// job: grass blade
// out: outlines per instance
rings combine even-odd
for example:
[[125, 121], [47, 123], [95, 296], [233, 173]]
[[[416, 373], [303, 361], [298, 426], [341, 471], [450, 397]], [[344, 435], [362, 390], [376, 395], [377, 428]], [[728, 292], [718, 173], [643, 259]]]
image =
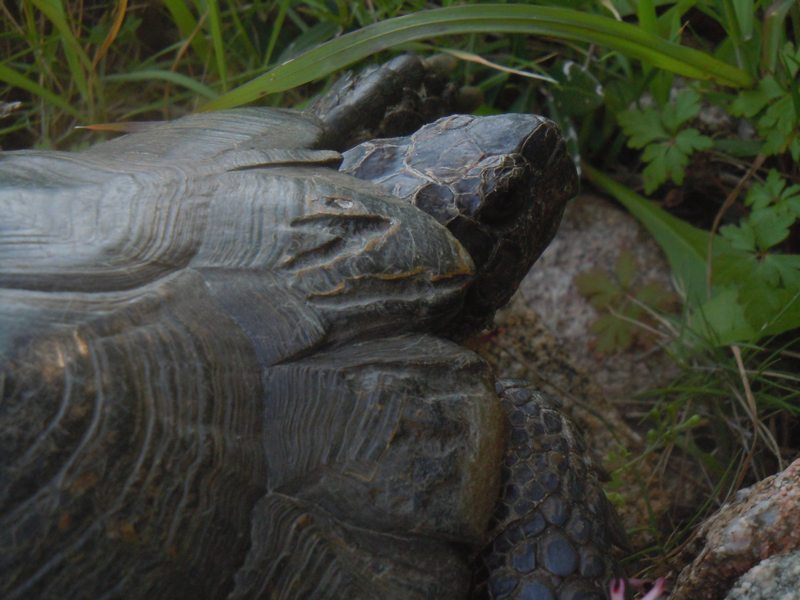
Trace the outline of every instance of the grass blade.
[[214, 99], [219, 95], [213, 89], [185, 75], [171, 71], [158, 69], [146, 69], [128, 73], [107, 75], [102, 80], [107, 81], [127, 82], [138, 81], [151, 81], [155, 79], [159, 79], [167, 81], [173, 84], [190, 90], [208, 99]]
[[785, 19], [790, 10], [795, 4], [797, 0], [777, 0], [770, 5], [765, 14], [762, 41], [761, 67], [764, 72], [773, 73], [776, 71], [779, 52], [785, 38]]
[[27, 78], [4, 64], [0, 63], [0, 80], [12, 87], [23, 89], [66, 112], [75, 119], [81, 119], [81, 113], [59, 96], [35, 82]]
[[208, 62], [208, 46], [204, 37], [195, 34], [198, 26], [196, 20], [183, 0], [164, 0], [164, 3], [181, 35], [184, 40], [190, 40], [191, 47], [203, 63]]
[[207, 0], [208, 19], [217, 70], [223, 90], [227, 90], [227, 75], [226, 56], [225, 49], [222, 38], [222, 28], [218, 0]]
[[86, 74], [91, 71], [91, 62], [78, 41], [67, 21], [63, 5], [60, 0], [31, 0], [32, 4], [41, 11], [59, 32], [72, 79], [84, 100], [91, 106], [91, 99]]
[[497, 33], [518, 33], [591, 43], [616, 50], [627, 56], [643, 60], [656, 67], [691, 78], [712, 80], [724, 85], [748, 88], [754, 81], [748, 73], [699, 51], [673, 43], [633, 25], [606, 17], [568, 9], [515, 4], [503, 5], [488, 5], [476, 4], [431, 10], [386, 20], [339, 37], [278, 66], [252, 81], [229, 92], [202, 108], [208, 110], [231, 107], [250, 102], [266, 94], [280, 92], [322, 77], [386, 48], [421, 39], [445, 35], [488, 32]]
[[658, 30], [657, 25], [657, 19], [655, 7], [653, 0], [639, 0], [636, 7], [638, 21], [641, 28], [645, 31], [652, 34], [656, 34]]
[[106, 37], [96, 52], [92, 62], [93, 70], [106, 54], [119, 33], [125, 18], [128, 3], [127, 0], [119, 0], [117, 8], [112, 25]]
[[290, 5], [290, 0], [279, 0], [278, 13], [273, 23], [266, 51], [263, 60], [264, 67], [270, 64], [275, 47], [288, 10]]

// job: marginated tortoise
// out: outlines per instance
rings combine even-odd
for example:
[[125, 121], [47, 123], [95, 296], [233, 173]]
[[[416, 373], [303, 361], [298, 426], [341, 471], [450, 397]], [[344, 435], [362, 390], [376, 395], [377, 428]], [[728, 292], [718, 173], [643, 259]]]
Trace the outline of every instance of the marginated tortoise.
[[[359, 77], [347, 77], [310, 111], [251, 108], [188, 116], [76, 152], [24, 151], [0, 153], [0, 597], [5, 599], [218, 598], [602, 598], [614, 520], [574, 428], [559, 414], [557, 402], [518, 382], [496, 382], [485, 363], [456, 340], [488, 323], [553, 235], [565, 202], [576, 193], [577, 177], [555, 124], [532, 115], [447, 116], [423, 126], [437, 116], [430, 70], [416, 57], [402, 57]], [[395, 137], [364, 142], [342, 155], [338, 152], [379, 133]]]

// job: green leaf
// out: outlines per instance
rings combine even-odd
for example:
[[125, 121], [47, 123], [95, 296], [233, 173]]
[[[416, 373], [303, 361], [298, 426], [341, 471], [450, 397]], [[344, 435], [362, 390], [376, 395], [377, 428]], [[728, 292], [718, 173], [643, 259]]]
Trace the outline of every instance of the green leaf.
[[763, 336], [770, 335], [778, 335], [785, 332], [800, 328], [800, 290], [791, 291], [787, 290], [780, 293], [778, 300], [776, 304], [777, 308], [776, 312], [771, 315], [765, 323], [761, 332]]
[[599, 353], [608, 354], [626, 349], [631, 345], [633, 340], [632, 331], [632, 324], [622, 320], [615, 316], [610, 314], [603, 314], [596, 319], [590, 326], [590, 331], [596, 335], [595, 348]]
[[760, 153], [762, 145], [762, 141], [758, 139], [725, 139], [717, 138], [713, 140], [714, 144], [713, 148], [721, 153], [743, 158], [754, 157]]
[[745, 282], [751, 280], [758, 269], [760, 262], [754, 252], [755, 247], [755, 243], [753, 240], [753, 252], [747, 252], [738, 250], [731, 247], [731, 252], [714, 257], [714, 285], [719, 289], [740, 286]]
[[709, 150], [713, 145], [713, 141], [708, 137], [701, 134], [697, 129], [689, 128], [678, 132], [675, 138], [675, 146], [682, 152], [689, 155], [695, 151], [702, 150]]
[[788, 146], [788, 151], [795, 162], [800, 162], [800, 137], [796, 137], [792, 140], [791, 140]]
[[669, 179], [673, 179], [678, 184], [682, 183], [685, 166], [688, 162], [688, 158], [677, 150], [668, 142], [648, 145], [642, 156], [643, 160], [649, 163], [642, 171], [645, 192], [650, 194]]
[[634, 255], [629, 251], [622, 251], [618, 257], [615, 267], [615, 273], [622, 288], [626, 290], [630, 288], [636, 275], [639, 270], [639, 266]]
[[[715, 261], [715, 288], [711, 303], [699, 310], [693, 309], [693, 328], [703, 319], [698, 320], [700, 315], [707, 320], [705, 328], [697, 331], [719, 343], [754, 342], [767, 335], [775, 335], [800, 326], [800, 303], [795, 298], [800, 292], [800, 255], [767, 254], [760, 257], [754, 254], [731, 254], [718, 257]], [[739, 324], [723, 324], [725, 318], [743, 319]], [[735, 302], [735, 307], [722, 306], [727, 301]], [[709, 316], [710, 312], [719, 310], [724, 312]], [[736, 296], [731, 296], [730, 291], [736, 292]], [[716, 299], [721, 293], [725, 298]]]
[[675, 99], [674, 104], [670, 104], [664, 107], [662, 115], [662, 121], [669, 132], [675, 133], [682, 124], [696, 116], [699, 112], [701, 107], [699, 94], [689, 89], [680, 92]]
[[754, 233], [756, 245], [761, 251], [765, 251], [781, 242], [788, 237], [790, 228], [795, 220], [794, 215], [786, 213], [774, 207], [770, 207], [752, 213], [748, 219]]
[[225, 47], [222, 38], [222, 28], [218, 0], [201, 0], [200, 4], [203, 5], [208, 15], [207, 21], [211, 35], [212, 42], [212, 46], [214, 50], [214, 56], [218, 74], [220, 78], [223, 90], [227, 89], [227, 68], [225, 58]]
[[768, 254], [762, 260], [764, 267], [775, 271], [783, 284], [788, 289], [795, 290], [800, 289], [800, 255], [792, 254]]
[[646, 147], [642, 155], [643, 160], [649, 163], [643, 172], [646, 193], [651, 193], [667, 180], [671, 180], [678, 184], [683, 182], [686, 167], [689, 161], [689, 156], [696, 150], [704, 150], [710, 148], [713, 144], [710, 138], [702, 135], [695, 129], [686, 129], [678, 133], [674, 139], [659, 143], [653, 143]]
[[271, 25], [271, 31], [266, 51], [264, 55], [263, 63], [265, 67], [271, 63], [273, 53], [279, 37], [286, 15], [291, 3], [291, 0], [278, 0], [277, 14], [273, 17]]
[[776, 0], [771, 3], [765, 13], [762, 40], [762, 45], [761, 62], [763, 70], [770, 72], [775, 72], [777, 66], [780, 44], [785, 39], [786, 23], [786, 16], [792, 7], [796, 6], [797, 0]]
[[657, 23], [655, 7], [653, 1], [654, 0], [638, 0], [636, 9], [639, 25], [646, 31], [650, 33], [657, 33]]
[[178, 29], [183, 39], [188, 39], [192, 36], [191, 44], [193, 49], [202, 62], [207, 62], [210, 56], [208, 42], [202, 35], [197, 35], [197, 22], [188, 7], [184, 0], [163, 0], [165, 6], [169, 12], [173, 22]]
[[744, 308], [739, 301], [737, 288], [731, 287], [717, 292], [711, 299], [690, 311], [689, 320], [689, 325], [691, 329], [704, 338], [718, 345], [725, 345], [745, 341], [751, 341], [757, 339], [757, 332], [750, 324], [746, 317]]
[[759, 210], [780, 201], [786, 182], [777, 170], [771, 168], [764, 183], [756, 183], [752, 185], [745, 198], [745, 204], [749, 206], [754, 210]]
[[692, 90], [683, 90], [676, 98], [674, 104], [664, 106], [660, 113], [653, 109], [623, 111], [617, 118], [624, 133], [629, 136], [628, 146], [636, 148], [644, 148], [642, 159], [648, 163], [642, 173], [646, 193], [651, 193], [669, 179], [681, 185], [690, 156], [695, 150], [705, 150], [713, 147], [713, 141], [692, 128], [679, 130], [680, 126], [697, 114], [700, 109], [700, 96]]
[[[679, 220], [583, 162], [583, 173], [594, 185], [611, 194], [642, 222], [663, 249], [686, 300], [689, 329], [713, 344], [753, 342], [766, 335], [774, 335], [800, 327], [800, 255], [767, 254], [762, 257], [752, 253], [759, 241], [763, 244], [771, 243], [783, 234], [788, 215], [778, 204], [769, 210], [776, 215], [769, 215], [747, 234], [747, 220], [740, 226], [726, 226], [720, 235], [711, 242], [713, 283], [712, 289], [707, 289], [706, 274], [709, 234]], [[606, 334], [614, 341], [613, 332]], [[775, 189], [774, 176], [771, 185]]]
[[61, 0], [31, 0], [32, 4], [36, 6], [48, 19], [59, 32], [59, 36], [68, 64], [71, 77], [84, 99], [89, 102], [91, 98], [86, 74], [92, 71], [91, 62], [69, 25], [63, 4]]
[[766, 335], [776, 335], [788, 330], [800, 327], [800, 288], [788, 289], [777, 289], [762, 285], [752, 285], [741, 288], [739, 295], [739, 302], [744, 308], [745, 318], [753, 329], [757, 332], [759, 337]]
[[4, 82], [10, 86], [19, 88], [25, 90], [47, 102], [59, 108], [76, 119], [82, 118], [80, 112], [73, 106], [54, 93], [12, 69], [4, 64], [0, 63], [0, 81]]
[[766, 139], [762, 150], [766, 155], [780, 154], [786, 151], [792, 142], [797, 138], [799, 125], [792, 97], [787, 94], [772, 103], [758, 122], [759, 133]]
[[283, 49], [275, 62], [284, 63], [302, 55], [305, 52], [307, 52], [335, 37], [341, 32], [341, 27], [336, 21], [322, 21], [310, 27], [296, 37], [287, 45]]
[[611, 306], [620, 301], [623, 295], [618, 285], [613, 282], [606, 271], [600, 268], [595, 268], [590, 270], [576, 275], [573, 280], [578, 290], [596, 309], [601, 310], [606, 309]]
[[737, 116], [751, 117], [755, 115], [765, 108], [771, 101], [785, 95], [785, 91], [778, 83], [773, 76], [769, 75], [759, 81], [757, 88], [754, 90], [742, 91], [730, 107], [730, 111], [732, 115]]
[[770, 319], [777, 313], [780, 308], [781, 298], [771, 286], [761, 285], [750, 285], [739, 288], [738, 300], [744, 308], [746, 320], [750, 323], [755, 325], [759, 329]]
[[678, 303], [678, 299], [674, 292], [659, 282], [649, 282], [635, 292], [635, 298], [644, 305], [654, 310], [661, 312], [667, 312], [673, 310]]
[[645, 61], [658, 68], [691, 78], [715, 81], [723, 85], [747, 87], [753, 84], [752, 77], [744, 71], [697, 50], [667, 41], [634, 25], [599, 15], [564, 8], [518, 4], [474, 4], [447, 7], [385, 20], [341, 36], [278, 66], [261, 76], [231, 91], [205, 106], [204, 110], [227, 108], [247, 103], [267, 94], [283, 91], [323, 77], [379, 51], [413, 41], [445, 35], [488, 32], [498, 35], [515, 33], [588, 43], [618, 51], [625, 56]]
[[720, 228], [719, 232], [721, 236], [729, 241], [733, 248], [747, 252], [754, 252], [756, 248], [755, 231], [745, 220], [738, 225], [726, 225]]
[[618, 114], [617, 119], [625, 134], [629, 137], [628, 146], [635, 148], [642, 148], [656, 141], [667, 139], [669, 136], [668, 132], [664, 129], [659, 113], [651, 108], [644, 110], [628, 110]]
[[800, 185], [792, 185], [784, 190], [781, 195], [780, 203], [797, 216], [800, 217]]
[[792, 42], [786, 42], [781, 53], [781, 60], [788, 75], [791, 79], [795, 78], [800, 69], [800, 45], [795, 46]]
[[753, 4], [753, 0], [733, 0], [733, 4], [735, 15], [742, 40], [747, 40], [751, 38], [753, 34], [754, 20], [755, 11]]

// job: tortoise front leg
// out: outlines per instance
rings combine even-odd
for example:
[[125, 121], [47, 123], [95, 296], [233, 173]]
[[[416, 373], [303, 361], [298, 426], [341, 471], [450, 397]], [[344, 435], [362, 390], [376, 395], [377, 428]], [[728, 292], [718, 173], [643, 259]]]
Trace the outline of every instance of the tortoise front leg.
[[601, 600], [613, 566], [610, 551], [612, 542], [624, 543], [624, 533], [616, 515], [600, 487], [582, 436], [573, 423], [560, 412], [561, 404], [557, 399], [538, 390], [523, 381], [507, 380], [497, 382], [497, 390], [509, 421], [509, 442], [502, 470], [502, 491], [491, 524], [490, 541], [478, 555], [473, 598], [513, 598]]

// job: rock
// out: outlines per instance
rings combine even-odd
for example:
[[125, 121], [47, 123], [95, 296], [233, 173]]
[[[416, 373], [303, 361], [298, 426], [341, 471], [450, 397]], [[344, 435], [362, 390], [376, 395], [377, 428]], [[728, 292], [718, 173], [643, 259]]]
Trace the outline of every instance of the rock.
[[627, 402], [638, 392], [666, 383], [676, 372], [675, 366], [664, 353], [653, 347], [644, 357], [640, 347], [610, 356], [595, 353], [590, 328], [599, 313], [579, 291], [575, 283], [575, 276], [594, 268], [612, 271], [620, 253], [630, 252], [640, 266], [638, 278], [643, 281], [655, 281], [670, 287], [670, 271], [658, 247], [635, 219], [603, 199], [589, 195], [581, 195], [568, 205], [558, 233], [546, 251], [523, 281], [508, 307], [497, 313], [495, 329], [474, 342], [473, 347], [486, 356], [503, 377], [526, 378], [551, 393], [562, 397], [577, 419], [603, 438], [599, 444], [601, 453], [619, 443], [628, 448], [641, 446], [642, 438], [627, 426], [619, 413], [618, 404]]
[[797, 600], [800, 596], [800, 550], [791, 553], [773, 556], [763, 561], [752, 568], [739, 579], [734, 587], [726, 596], [724, 600]]
[[608, 356], [595, 352], [590, 326], [598, 319], [598, 312], [579, 291], [575, 283], [575, 276], [595, 268], [612, 272], [621, 253], [630, 253], [638, 264], [637, 281], [658, 283], [671, 290], [671, 272], [658, 245], [634, 218], [601, 198], [584, 193], [569, 204], [556, 237], [522, 283], [505, 314], [513, 313], [522, 307], [536, 311], [569, 351], [572, 364], [588, 373], [612, 403], [625, 402], [637, 393], [669, 382], [678, 371], [667, 355], [654, 346], [646, 349], [635, 347]]
[[[800, 551], [800, 457], [781, 473], [767, 478], [748, 488], [739, 491], [732, 502], [726, 504], [699, 528], [694, 542], [677, 561], [684, 565], [693, 554], [695, 559], [681, 571], [670, 598], [674, 600], [697, 600], [722, 598], [738, 578], [768, 557]], [[762, 572], [757, 572], [741, 581], [743, 586], [755, 584], [767, 576]], [[765, 565], [764, 569], [772, 569], [773, 565]], [[765, 598], [778, 598], [766, 594]], [[735, 596], [740, 598], [757, 596]]]
[[[523, 282], [509, 306], [497, 314], [495, 328], [471, 342], [470, 346], [488, 360], [501, 377], [526, 379], [544, 391], [562, 399], [567, 411], [586, 433], [597, 463], [610, 470], [620, 465], [623, 456], [635, 457], [645, 451], [644, 439], [621, 417], [620, 406], [630, 415], [630, 401], [635, 393], [669, 381], [676, 369], [663, 353], [651, 348], [644, 361], [641, 347], [606, 357], [595, 352], [590, 327], [599, 314], [579, 292], [574, 281], [575, 276], [593, 268], [613, 269], [620, 253], [630, 251], [641, 266], [638, 276], [645, 281], [657, 281], [669, 286], [669, 269], [657, 246], [634, 218], [597, 196], [581, 195], [568, 206], [558, 234]], [[653, 474], [658, 472], [655, 455], [649, 455], [627, 469], [616, 491], [623, 497], [616, 504], [626, 529], [637, 532], [630, 539], [634, 547], [653, 543], [648, 519], [668, 511], [676, 495], [681, 496], [683, 486], [665, 484]]]

